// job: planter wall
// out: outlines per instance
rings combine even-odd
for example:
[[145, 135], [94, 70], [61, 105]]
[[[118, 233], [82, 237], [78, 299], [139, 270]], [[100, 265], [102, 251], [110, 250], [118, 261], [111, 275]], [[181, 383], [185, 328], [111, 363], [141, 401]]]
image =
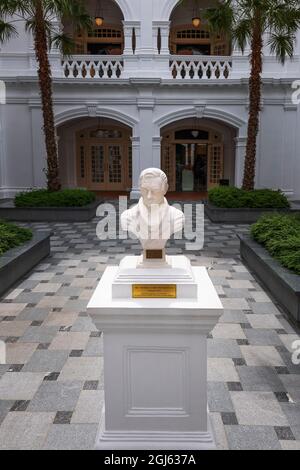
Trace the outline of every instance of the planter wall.
[[257, 276], [262, 283], [266, 286], [278, 302], [289, 314], [292, 320], [293, 320], [300, 324], [300, 276], [292, 273], [280, 265], [264, 248], [249, 237], [245, 236], [239, 236], [240, 240], [240, 250], [242, 259]]
[[21, 246], [9, 250], [0, 257], [0, 295], [4, 294], [9, 289], [20, 279], [44, 258], [50, 255], [50, 232], [35, 232], [32, 239]]
[[95, 217], [97, 208], [100, 202], [96, 201], [84, 207], [72, 207], [64, 208], [66, 207], [36, 208], [23, 208], [15, 207], [12, 202], [6, 203], [0, 205], [0, 219], [4, 219], [13, 221], [34, 222], [49, 222], [53, 221], [58, 222], [84, 222], [89, 221]]
[[266, 209], [232, 208], [220, 208], [208, 203], [205, 207], [205, 213], [208, 217], [213, 223], [234, 224], [251, 224], [257, 222], [260, 217], [265, 214], [269, 215], [275, 212], [290, 213], [290, 210], [286, 209]]

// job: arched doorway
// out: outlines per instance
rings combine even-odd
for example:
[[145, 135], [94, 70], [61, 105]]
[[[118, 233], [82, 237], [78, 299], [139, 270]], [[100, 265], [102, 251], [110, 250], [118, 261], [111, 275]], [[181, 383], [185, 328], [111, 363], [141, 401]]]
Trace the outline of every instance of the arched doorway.
[[109, 124], [106, 126], [95, 126], [87, 129], [81, 130], [76, 133], [77, 161], [77, 182], [78, 186], [83, 186], [91, 190], [98, 191], [126, 191], [131, 189], [132, 171], [132, 162], [131, 129]]
[[86, 188], [93, 191], [100, 192], [106, 191], [119, 193], [130, 191], [132, 187], [132, 131], [131, 127], [110, 118], [87, 118], [89, 117], [71, 120], [59, 126], [57, 130], [59, 146], [59, 158], [60, 170], [63, 187], [75, 187]]
[[166, 127], [162, 131], [161, 165], [163, 170], [167, 174], [169, 182], [169, 190], [172, 192], [201, 192], [205, 193], [210, 189], [220, 184], [229, 184], [234, 181], [234, 141], [235, 133], [231, 128], [213, 122], [207, 119], [200, 120], [194, 119], [188, 119]]

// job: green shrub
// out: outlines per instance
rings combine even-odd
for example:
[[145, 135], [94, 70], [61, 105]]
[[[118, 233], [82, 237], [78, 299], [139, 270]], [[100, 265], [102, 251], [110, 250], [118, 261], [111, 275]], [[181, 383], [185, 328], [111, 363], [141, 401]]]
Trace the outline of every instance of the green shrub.
[[275, 259], [277, 259], [283, 266], [297, 274], [300, 274], [300, 217], [296, 215], [286, 215], [277, 214], [263, 217], [251, 227], [251, 234], [254, 240], [263, 245]]
[[32, 231], [28, 229], [19, 227], [13, 224], [7, 223], [0, 220], [0, 257], [4, 253], [10, 249], [15, 247], [21, 245], [32, 238]]
[[280, 209], [289, 208], [290, 206], [288, 199], [281, 191], [276, 191], [268, 189], [264, 189], [251, 191], [247, 191], [233, 187], [217, 187], [212, 189], [208, 193], [209, 201], [217, 207], [226, 208], [275, 208]]
[[89, 191], [82, 189], [67, 189], [55, 192], [51, 192], [47, 190], [41, 189], [43, 190], [35, 190], [28, 192], [19, 193], [15, 198], [15, 206], [18, 207], [81, 207], [85, 206], [89, 204], [95, 200], [95, 194]]

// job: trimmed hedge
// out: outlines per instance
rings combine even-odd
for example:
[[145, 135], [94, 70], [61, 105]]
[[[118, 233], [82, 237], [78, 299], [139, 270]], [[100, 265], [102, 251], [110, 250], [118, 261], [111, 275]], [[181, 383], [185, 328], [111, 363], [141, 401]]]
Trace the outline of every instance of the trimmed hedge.
[[83, 207], [95, 201], [95, 194], [89, 191], [82, 189], [67, 189], [55, 192], [51, 192], [47, 190], [44, 189], [40, 190], [35, 190], [28, 192], [23, 192], [16, 195], [14, 202], [16, 207]]
[[210, 202], [217, 207], [224, 208], [260, 208], [265, 209], [270, 208], [282, 209], [289, 208], [290, 204], [286, 196], [281, 191], [277, 191], [266, 189], [247, 191], [233, 187], [216, 187], [208, 191], [209, 202]]
[[6, 222], [0, 221], [0, 256], [10, 249], [18, 246], [32, 239], [33, 234], [30, 229], [22, 228], [12, 224]]
[[281, 265], [295, 273], [300, 275], [300, 215], [287, 215], [275, 214], [277, 215], [264, 216], [255, 224], [251, 228], [251, 234], [254, 240], [255, 240], [266, 248], [270, 254], [282, 264]]

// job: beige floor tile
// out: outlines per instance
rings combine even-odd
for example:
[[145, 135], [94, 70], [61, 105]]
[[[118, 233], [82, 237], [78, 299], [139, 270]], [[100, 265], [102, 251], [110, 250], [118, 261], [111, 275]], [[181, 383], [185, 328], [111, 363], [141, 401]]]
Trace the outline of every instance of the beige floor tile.
[[214, 329], [213, 328], [212, 334], [214, 338], [223, 339], [246, 339], [245, 333], [243, 331], [240, 325], [238, 324], [218, 323]]
[[61, 285], [62, 284], [56, 283], [40, 283], [42, 284], [38, 284], [33, 290], [33, 292], [50, 292], [48, 293], [56, 292], [60, 289]]
[[213, 382], [239, 382], [239, 377], [235, 369], [232, 359], [226, 358], [208, 358], [208, 364], [207, 362], [208, 371], [207, 375], [208, 377], [208, 381]]
[[[29, 278], [29, 280], [40, 280], [38, 281], [44, 280], [48, 280], [52, 279], [52, 277], [56, 274], [52, 272], [43, 272], [41, 273], [33, 273]], [[39, 269], [41, 269], [41, 265], [40, 264]]]
[[13, 336], [17, 337], [22, 336], [30, 325], [32, 323], [29, 321], [12, 321], [6, 322], [8, 321], [2, 321], [0, 324], [0, 336]]
[[282, 329], [282, 325], [281, 324], [278, 320], [275, 315], [271, 314], [249, 314], [251, 315], [246, 315], [249, 322], [252, 328], [263, 329]]
[[79, 399], [72, 417], [71, 423], [99, 423], [100, 421], [103, 406], [104, 402], [104, 390], [83, 390], [80, 395]]
[[0, 384], [0, 400], [31, 400], [42, 382], [45, 374], [43, 373], [19, 372], [8, 372], [3, 376], [1, 377]]
[[101, 371], [103, 366], [103, 357], [84, 357], [74, 358], [70, 357], [65, 364], [62, 370], [58, 379], [59, 381], [80, 380], [86, 381], [99, 380], [101, 375]]
[[44, 325], [47, 326], [70, 326], [74, 324], [78, 316], [78, 312], [72, 313], [66, 313], [62, 311], [60, 312], [50, 312], [46, 319], [45, 318]]
[[39, 303], [37, 304], [37, 308], [45, 308], [49, 307], [56, 308], [62, 308], [66, 303], [69, 299], [68, 297], [58, 296], [46, 296], [42, 299], [41, 299]]
[[239, 310], [249, 310], [250, 308], [248, 303], [245, 299], [241, 299], [239, 298], [237, 299], [231, 298], [225, 299], [227, 298], [221, 298], [224, 309]]
[[249, 289], [253, 288], [253, 284], [248, 280], [228, 280], [228, 285], [229, 283], [230, 288], [235, 289]]
[[55, 413], [39, 413], [17, 412], [10, 412], [4, 420], [0, 428], [0, 449], [5, 450], [37, 450], [41, 448], [45, 440], [55, 416]]
[[49, 350], [84, 350], [86, 346], [90, 336], [90, 332], [58, 332], [54, 339], [49, 347]]
[[19, 313], [25, 308], [27, 304], [25, 303], [0, 303], [0, 316], [18, 316]]
[[241, 425], [284, 426], [288, 426], [288, 421], [281, 408], [279, 403], [272, 392], [231, 392], [231, 396], [239, 424]]
[[271, 302], [271, 300], [268, 295], [264, 292], [260, 291], [258, 292], [255, 291], [251, 292], [251, 296], [255, 299], [256, 302]]
[[78, 287], [82, 288], [94, 286], [95, 285], [97, 281], [96, 279], [86, 278], [76, 278], [71, 282], [70, 287]]
[[24, 289], [14, 289], [14, 290], [4, 298], [7, 300], [14, 300], [22, 293]]
[[280, 355], [277, 351], [274, 346], [241, 346], [241, 350], [246, 362], [247, 366], [265, 366], [270, 367], [283, 366], [285, 365]]
[[6, 360], [7, 364], [24, 364], [29, 360], [33, 353], [36, 349], [38, 345], [38, 343], [7, 343], [6, 346]]

